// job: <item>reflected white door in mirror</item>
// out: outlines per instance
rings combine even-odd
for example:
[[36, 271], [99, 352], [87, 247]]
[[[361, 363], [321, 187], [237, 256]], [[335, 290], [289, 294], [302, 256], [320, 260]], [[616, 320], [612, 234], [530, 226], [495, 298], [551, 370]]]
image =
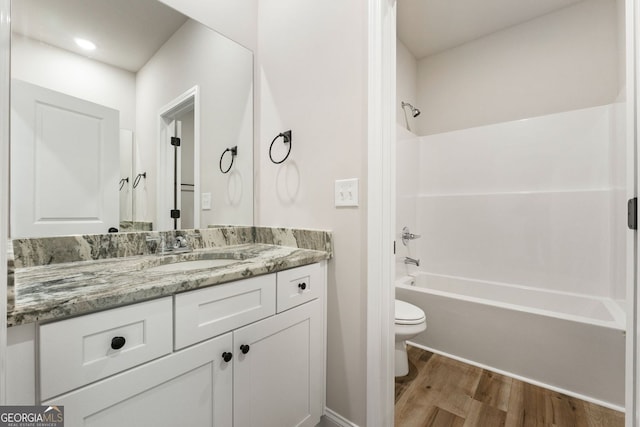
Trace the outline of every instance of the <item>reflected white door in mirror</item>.
[[95, 234], [108, 232], [110, 227], [119, 228], [118, 188], [119, 170], [119, 111], [42, 87], [14, 79], [11, 86], [12, 95], [11, 118], [11, 237], [49, 236], [71, 234]]

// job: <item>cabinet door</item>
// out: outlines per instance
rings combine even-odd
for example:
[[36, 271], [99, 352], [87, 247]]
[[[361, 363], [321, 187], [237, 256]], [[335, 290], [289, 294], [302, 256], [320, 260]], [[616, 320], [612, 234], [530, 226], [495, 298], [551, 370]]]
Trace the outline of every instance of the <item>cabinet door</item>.
[[[276, 427], [315, 426], [319, 421], [322, 413], [324, 368], [321, 301], [316, 300], [234, 331], [234, 352], [237, 356], [234, 363], [234, 427]], [[249, 345], [247, 353], [243, 354], [240, 347]]]
[[169, 427], [181, 426], [200, 427], [208, 426], [227, 427], [232, 426], [232, 388], [233, 382], [232, 361], [226, 363], [222, 358], [222, 353], [232, 351], [232, 334], [224, 335], [162, 358], [43, 403], [43, 405], [64, 405], [66, 427], [88, 426], [95, 427], [138, 427], [142, 426]]

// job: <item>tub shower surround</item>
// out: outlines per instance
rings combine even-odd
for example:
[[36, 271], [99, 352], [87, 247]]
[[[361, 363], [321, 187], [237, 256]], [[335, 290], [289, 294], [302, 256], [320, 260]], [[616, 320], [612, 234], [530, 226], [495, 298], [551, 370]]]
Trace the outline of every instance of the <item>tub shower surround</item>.
[[[154, 298], [258, 275], [265, 274], [332, 258], [332, 234], [326, 231], [257, 227], [218, 227], [209, 229], [69, 236], [12, 240], [13, 257], [10, 249], [9, 274], [10, 284], [7, 323], [11, 326], [78, 315]], [[183, 272], [149, 272], [147, 268], [173, 262], [206, 259], [213, 257], [238, 260], [231, 264], [212, 269]], [[178, 236], [184, 236], [192, 252], [156, 256], [158, 242], [161, 238], [172, 240]]]
[[[625, 298], [626, 175], [625, 170], [624, 106], [618, 103], [419, 137], [398, 131], [397, 159], [398, 163], [396, 233], [404, 226], [425, 237], [397, 247], [396, 277], [411, 275], [415, 286], [396, 284], [396, 297], [419, 307], [426, 313], [428, 329], [410, 341], [421, 347], [517, 377], [618, 410], [624, 408]], [[422, 260], [419, 268], [402, 262], [406, 256]]]

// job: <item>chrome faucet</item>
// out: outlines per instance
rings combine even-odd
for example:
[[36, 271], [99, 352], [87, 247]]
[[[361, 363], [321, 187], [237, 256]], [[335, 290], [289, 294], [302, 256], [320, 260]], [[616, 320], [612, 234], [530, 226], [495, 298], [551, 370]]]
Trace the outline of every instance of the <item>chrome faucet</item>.
[[405, 246], [407, 245], [409, 240], [413, 240], [417, 239], [421, 237], [420, 235], [411, 233], [408, 227], [406, 225], [404, 228], [403, 226], [401, 237], [402, 241]]
[[192, 249], [189, 245], [186, 238], [184, 236], [178, 235], [175, 239], [173, 244], [170, 250], [174, 253], [179, 253], [190, 252], [193, 250]]
[[162, 235], [155, 237], [147, 236], [146, 239], [147, 243], [154, 242], [156, 247], [149, 247], [157, 255], [163, 256], [169, 254], [177, 254], [189, 252], [193, 250], [188, 243], [186, 237], [179, 235], [174, 238], [170, 235]]
[[413, 264], [417, 267], [419, 267], [420, 263], [420, 260], [418, 259], [414, 259], [409, 257], [405, 257], [404, 259], [404, 263], [407, 264]]
[[185, 248], [187, 247], [186, 239], [182, 236], [177, 236], [175, 239], [173, 246], [174, 249]]

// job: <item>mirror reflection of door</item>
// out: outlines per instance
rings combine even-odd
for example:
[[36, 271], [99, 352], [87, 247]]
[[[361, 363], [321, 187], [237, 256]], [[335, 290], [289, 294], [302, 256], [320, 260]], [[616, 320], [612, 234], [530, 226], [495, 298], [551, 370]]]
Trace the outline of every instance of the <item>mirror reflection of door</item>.
[[190, 229], [194, 228], [194, 111], [191, 110], [179, 116], [177, 120], [180, 124], [181, 135], [180, 156], [179, 169], [180, 185], [178, 189], [179, 207], [181, 212], [179, 224], [179, 229]]
[[11, 237], [51, 236], [78, 233], [88, 234], [103, 233], [119, 226], [118, 192], [119, 162], [119, 111], [13, 78], [11, 87], [12, 99], [11, 124]]
[[119, 195], [119, 201], [120, 213], [119, 222], [121, 231], [129, 230], [133, 229], [133, 198], [132, 194], [133, 186], [133, 157], [134, 147], [133, 149], [134, 140], [133, 131], [125, 129], [120, 129], [120, 168]]
[[160, 144], [166, 144], [166, 148], [161, 148], [161, 152], [165, 153], [164, 167], [159, 169], [165, 176], [159, 177], [159, 185], [163, 188], [161, 192], [166, 198], [164, 203], [160, 201], [159, 205], [164, 207], [159, 220], [160, 225], [165, 224], [164, 229], [191, 229], [199, 227], [198, 209], [199, 201], [195, 196], [199, 187], [199, 173], [196, 161], [197, 156], [196, 113], [195, 95], [190, 92], [173, 101], [170, 107], [166, 108], [161, 115], [161, 120], [163, 128]]

